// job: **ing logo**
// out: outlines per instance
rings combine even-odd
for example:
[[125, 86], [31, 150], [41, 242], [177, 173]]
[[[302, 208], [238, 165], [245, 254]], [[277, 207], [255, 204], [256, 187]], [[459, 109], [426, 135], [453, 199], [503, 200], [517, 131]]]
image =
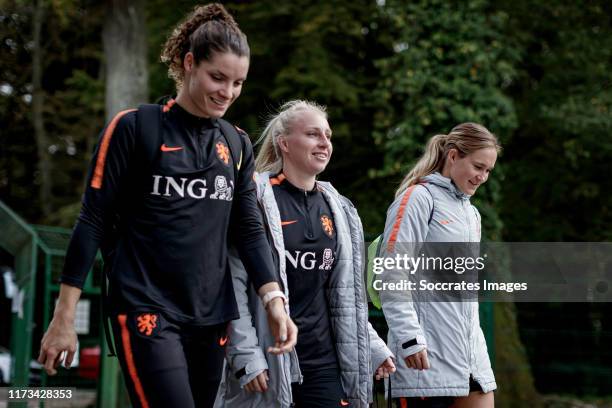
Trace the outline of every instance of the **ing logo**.
[[218, 158], [226, 165], [230, 164], [229, 163], [229, 149], [225, 144], [221, 142], [217, 142], [216, 145], [216, 151]]
[[323, 214], [320, 218], [324, 232], [331, 238], [332, 237], [334, 232], [334, 228], [332, 219], [328, 216]]

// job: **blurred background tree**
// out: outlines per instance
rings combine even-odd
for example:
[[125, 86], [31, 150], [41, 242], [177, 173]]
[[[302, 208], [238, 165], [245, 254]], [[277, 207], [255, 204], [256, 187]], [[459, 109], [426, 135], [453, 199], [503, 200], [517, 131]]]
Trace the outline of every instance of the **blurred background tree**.
[[[518, 43], [522, 56], [517, 69], [517, 78], [507, 90], [516, 110], [519, 125], [506, 145], [504, 158], [506, 178], [498, 211], [505, 224], [503, 235], [505, 241], [577, 241], [588, 242], [611, 241], [612, 233], [608, 226], [612, 220], [612, 183], [610, 167], [612, 156], [612, 2], [506, 1], [496, 6], [512, 15], [506, 33]], [[523, 341], [527, 348], [537, 388], [543, 392], [563, 392], [589, 396], [610, 394], [612, 358], [609, 345], [612, 334], [612, 309], [609, 303], [591, 303], [525, 304], [517, 303], [518, 321]], [[607, 279], [612, 283], [612, 270], [608, 264]]]

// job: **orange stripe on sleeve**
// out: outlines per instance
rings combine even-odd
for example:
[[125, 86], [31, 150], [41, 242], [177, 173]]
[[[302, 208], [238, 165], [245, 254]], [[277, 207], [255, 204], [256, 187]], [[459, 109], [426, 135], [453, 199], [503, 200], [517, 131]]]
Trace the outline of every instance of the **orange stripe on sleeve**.
[[131, 349], [130, 336], [126, 323], [126, 315], [125, 314], [117, 316], [121, 329], [121, 337], [127, 366], [130, 377], [133, 382], [135, 389], [137, 395], [143, 408], [150, 408], [147, 400], [140, 380], [138, 376], [134, 362], [132, 351]]
[[387, 244], [387, 252], [393, 252], [401, 224], [405, 211], [406, 206], [413, 191], [416, 186], [417, 185], [413, 185], [405, 192], [400, 204], [392, 230], [389, 240]]
[[163, 112], [168, 112], [176, 102], [176, 100], [175, 99], [171, 99], [162, 107]]
[[107, 153], [114, 130], [119, 120], [126, 114], [137, 109], [130, 109], [119, 112], [113, 119], [108, 126], [101, 141], [93, 177], [92, 176], [91, 187], [98, 189], [101, 189], [104, 172], [104, 167]]

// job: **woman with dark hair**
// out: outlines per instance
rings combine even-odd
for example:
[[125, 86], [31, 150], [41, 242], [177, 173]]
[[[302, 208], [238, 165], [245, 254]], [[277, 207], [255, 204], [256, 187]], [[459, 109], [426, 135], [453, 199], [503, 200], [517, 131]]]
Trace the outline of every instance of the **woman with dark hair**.
[[176, 81], [177, 97], [155, 108], [155, 115], [145, 115], [152, 105], [119, 113], [103, 131], [91, 165], [81, 213], [73, 233], [61, 279], [60, 295], [53, 318], [42, 340], [39, 359], [49, 374], [55, 374], [62, 352], [67, 352], [65, 366], [70, 366], [76, 347], [74, 324], [75, 307], [88, 271], [99, 247], [104, 256], [109, 284], [109, 314], [117, 351], [133, 407], [211, 407], [219, 384], [228, 321], [239, 317], [227, 261], [227, 240], [236, 246], [263, 304], [274, 338], [268, 351], [278, 354], [289, 351], [295, 343], [297, 331], [284, 309], [285, 295], [280, 289], [257, 203], [253, 180], [254, 162], [252, 147], [246, 134], [220, 119], [240, 94], [249, 66], [249, 49], [246, 37], [222, 5], [198, 6], [174, 31], [165, 46], [161, 59], [169, 64], [169, 75]]
[[263, 144], [256, 160], [256, 179], [259, 203], [266, 222], [275, 258], [275, 270], [289, 300], [288, 309], [299, 330], [296, 352], [280, 356], [265, 356], [264, 349], [274, 341], [265, 322], [265, 314], [242, 264], [237, 257], [231, 257], [230, 261], [241, 317], [228, 325], [229, 339], [226, 349], [227, 362], [215, 407], [236, 408], [309, 407], [368, 407], [372, 397], [372, 376], [384, 377], [395, 370], [391, 353], [369, 323], [363, 276], [363, 231], [359, 216], [350, 201], [338, 193], [330, 183], [317, 181], [316, 177], [325, 169], [332, 156], [331, 132], [324, 107], [311, 102], [298, 100], [285, 103], [268, 123], [262, 135]]

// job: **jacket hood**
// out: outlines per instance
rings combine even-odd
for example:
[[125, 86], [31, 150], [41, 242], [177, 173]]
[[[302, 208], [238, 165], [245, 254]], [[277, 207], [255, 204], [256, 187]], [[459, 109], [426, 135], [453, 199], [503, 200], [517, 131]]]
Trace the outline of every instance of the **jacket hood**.
[[451, 179], [443, 176], [438, 172], [436, 172], [421, 178], [422, 181], [441, 187], [453, 196], [462, 199], [468, 200], [471, 196], [464, 193], [453, 183]]

